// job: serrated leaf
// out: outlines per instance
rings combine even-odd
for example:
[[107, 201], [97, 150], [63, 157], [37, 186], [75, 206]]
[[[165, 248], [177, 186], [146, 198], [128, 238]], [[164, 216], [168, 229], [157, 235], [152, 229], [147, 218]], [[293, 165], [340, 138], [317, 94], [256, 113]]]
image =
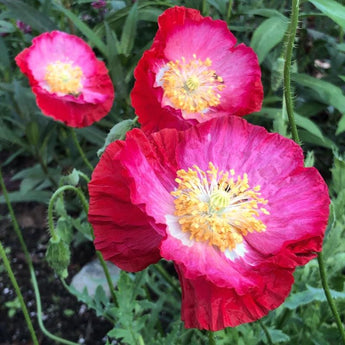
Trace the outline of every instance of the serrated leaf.
[[263, 21], [260, 25], [254, 32], [250, 45], [254, 50], [258, 56], [259, 61], [260, 63], [264, 60], [267, 55], [277, 44], [283, 40], [286, 31], [288, 27], [288, 21], [284, 16], [284, 20], [282, 16], [273, 16]]
[[316, 99], [328, 105], [331, 105], [338, 109], [341, 113], [345, 113], [345, 97], [343, 94], [341, 89], [331, 83], [310, 76], [306, 74], [293, 74], [292, 79], [298, 84], [311, 89], [316, 93]]
[[66, 244], [70, 244], [73, 238], [73, 234], [71, 221], [67, 218], [63, 217], [60, 217], [57, 222], [55, 228], [55, 230], [58, 235]]
[[[294, 311], [298, 307], [317, 301], [320, 302], [326, 302], [326, 297], [323, 289], [319, 288], [315, 288], [307, 285], [307, 290], [293, 294], [287, 298], [283, 305], [284, 307]], [[345, 291], [341, 292], [333, 290], [329, 290], [333, 299], [345, 299]]]
[[92, 231], [91, 226], [88, 222], [84, 221], [83, 223], [79, 218], [72, 218], [72, 223], [73, 225], [87, 240], [92, 241], [93, 239]]
[[309, 0], [311, 3], [327, 16], [330, 18], [344, 29], [345, 29], [345, 7], [338, 2], [337, 2], [333, 0]]

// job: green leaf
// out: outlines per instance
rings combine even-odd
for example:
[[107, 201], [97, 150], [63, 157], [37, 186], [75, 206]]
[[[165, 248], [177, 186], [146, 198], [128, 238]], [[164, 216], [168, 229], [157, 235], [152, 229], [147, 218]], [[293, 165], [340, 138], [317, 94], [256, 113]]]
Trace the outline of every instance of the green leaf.
[[320, 140], [320, 138], [311, 133], [310, 132], [303, 129], [300, 129], [299, 132], [300, 138], [302, 142], [306, 142], [314, 145], [323, 147], [331, 149], [336, 148], [336, 144], [330, 139], [326, 137], [324, 137], [324, 140]]
[[327, 16], [337, 23], [339, 25], [344, 29], [345, 29], [345, 7], [340, 4], [340, 3], [333, 0], [309, 0], [311, 3]]
[[80, 134], [84, 139], [85, 139], [91, 143], [92, 143], [98, 146], [98, 147], [104, 144], [104, 132], [96, 127], [92, 126], [88, 126], [90, 127], [79, 128], [75, 130], [79, 137]]
[[345, 114], [343, 114], [339, 122], [338, 121], [338, 126], [335, 134], [338, 135], [344, 132], [345, 130]]
[[266, 17], [272, 17], [276, 16], [281, 17], [286, 19], [287, 18], [278, 11], [273, 9], [263, 8], [260, 8], [256, 9], [251, 9], [247, 11], [244, 11], [245, 14], [252, 15], [256, 15]]
[[0, 36], [0, 52], [1, 50], [0, 59], [0, 68], [7, 69], [7, 70], [10, 69], [10, 60], [8, 50], [5, 43], [4, 39]]
[[[8, 193], [9, 198], [11, 203], [20, 202], [31, 202], [33, 201], [47, 204], [48, 203], [51, 196], [51, 192], [45, 191], [40, 191], [34, 190], [32, 191], [26, 192], [24, 193], [21, 191], [12, 192]], [[4, 196], [2, 194], [0, 197], [0, 204], [5, 202]]]
[[30, 121], [27, 125], [25, 131], [25, 133], [27, 137], [30, 144], [35, 147], [39, 145], [38, 144], [40, 136], [39, 132], [38, 123], [35, 121]]
[[63, 241], [67, 244], [70, 244], [73, 238], [73, 234], [72, 223], [69, 217], [60, 217], [57, 222], [55, 228], [55, 230], [58, 235], [61, 239]]
[[[323, 144], [324, 143], [328, 140], [323, 135], [321, 131], [317, 125], [314, 122], [307, 118], [296, 113], [294, 113], [295, 115], [295, 119], [297, 126], [298, 126], [304, 129], [315, 137], [322, 140]], [[278, 120], [281, 116], [282, 118], [282, 113], [281, 109], [277, 108], [273, 108], [263, 107], [260, 112], [257, 112], [253, 114], [259, 115], [263, 117], [267, 117], [273, 120]]]
[[77, 186], [79, 182], [79, 171], [74, 168], [71, 173], [67, 175], [62, 178], [64, 183], [67, 184], [74, 186]]
[[101, 39], [95, 34], [93, 30], [88, 27], [85, 23], [78, 18], [74, 13], [60, 5], [55, 2], [54, 1], [54, 6], [57, 10], [66, 15], [81, 32], [81, 33], [85, 35], [90, 42], [97, 47], [102, 54], [106, 57], [107, 57], [107, 52], [108, 52], [107, 48]]
[[100, 157], [103, 153], [108, 145], [113, 142], [117, 140], [122, 140], [124, 139], [127, 132], [128, 131], [132, 128], [136, 120], [127, 119], [120, 122], [113, 126], [109, 132], [107, 136], [104, 144], [102, 148], [98, 150], [97, 155]]
[[[321, 302], [326, 302], [326, 297], [323, 288], [315, 288], [307, 285], [307, 290], [293, 294], [287, 298], [283, 306], [291, 310], [293, 310], [300, 306], [302, 306], [316, 301]], [[345, 291], [341, 292], [333, 290], [329, 290], [333, 299], [342, 298], [340, 299], [345, 299]]]
[[312, 121], [311, 120], [296, 113], [294, 113], [297, 126], [298, 126], [305, 129], [307, 131], [324, 141], [324, 137], [321, 131], [317, 125]]
[[138, 10], [137, 12], [138, 3], [136, 2], [132, 7], [125, 22], [122, 33], [121, 38], [121, 53], [127, 56], [131, 53], [133, 47], [136, 34], [137, 23], [138, 17]]
[[332, 187], [334, 191], [338, 193], [339, 192], [343, 190], [345, 190], [345, 158], [335, 151], [334, 152], [334, 158], [333, 167], [331, 168], [332, 176]]
[[315, 160], [315, 158], [314, 151], [308, 151], [305, 159], [305, 167], [310, 167], [314, 166]]
[[257, 54], [260, 63], [264, 60], [267, 55], [284, 37], [286, 31], [288, 27], [288, 21], [285, 17], [277, 16], [273, 16], [263, 21], [260, 25], [255, 31], [252, 38], [250, 46], [252, 47]]
[[5, 4], [12, 14], [13, 17], [19, 19], [25, 23], [29, 25], [34, 29], [40, 32], [43, 32], [55, 30], [57, 28], [55, 23], [50, 20], [46, 15], [37, 10], [33, 7], [22, 1], [18, 0], [15, 1], [11, 0], [0, 0], [0, 3]]
[[316, 93], [316, 99], [328, 105], [332, 105], [342, 113], [345, 113], [345, 97], [343, 94], [341, 89], [331, 83], [310, 76], [306, 74], [293, 74], [292, 79], [298, 84], [311, 89]]
[[[290, 337], [282, 331], [277, 329], [267, 328], [267, 330], [269, 333], [273, 344], [276, 344], [282, 342], [286, 342], [290, 341]], [[267, 341], [267, 337], [263, 334], [263, 335], [261, 338], [262, 341]]]

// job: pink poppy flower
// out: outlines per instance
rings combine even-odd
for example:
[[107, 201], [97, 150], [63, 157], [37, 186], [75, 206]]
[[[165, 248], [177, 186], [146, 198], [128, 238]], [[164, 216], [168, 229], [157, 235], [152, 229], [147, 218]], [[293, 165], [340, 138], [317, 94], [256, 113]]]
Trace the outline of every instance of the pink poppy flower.
[[58, 31], [51, 31], [34, 38], [32, 46], [22, 51], [15, 59], [22, 72], [28, 77], [32, 90], [36, 96], [37, 103], [43, 113], [72, 127], [83, 127], [88, 126], [104, 117], [110, 111], [114, 97], [114, 88], [104, 63], [97, 59], [91, 48], [79, 37]]
[[207, 329], [214, 331], [259, 319], [281, 304], [288, 295], [293, 283], [293, 273], [296, 266], [305, 264], [320, 251], [329, 213], [329, 199], [327, 186], [316, 169], [304, 167], [303, 153], [300, 147], [291, 140], [276, 134], [268, 133], [264, 128], [252, 125], [239, 117], [229, 116], [211, 120], [180, 132], [175, 129], [164, 129], [147, 137], [139, 128], [129, 132], [125, 141], [116, 141], [108, 146], [95, 169], [89, 186], [90, 198], [89, 220], [95, 229], [95, 246], [105, 257], [123, 269], [130, 271], [138, 271], [162, 258], [174, 261], [182, 287], [182, 318], [187, 328]]
[[262, 104], [263, 94], [260, 69], [257, 57], [253, 50], [243, 44], [236, 45], [236, 37], [229, 31], [225, 22], [201, 16], [199, 11], [182, 7], [175, 7], [167, 10], [158, 18], [159, 28], [153, 42], [151, 49], [145, 52], [134, 72], [136, 80], [131, 96], [132, 103], [144, 131], [151, 132], [167, 127], [171, 128], [184, 129], [198, 123], [204, 122], [212, 118], [230, 114], [240, 116], [260, 110]]

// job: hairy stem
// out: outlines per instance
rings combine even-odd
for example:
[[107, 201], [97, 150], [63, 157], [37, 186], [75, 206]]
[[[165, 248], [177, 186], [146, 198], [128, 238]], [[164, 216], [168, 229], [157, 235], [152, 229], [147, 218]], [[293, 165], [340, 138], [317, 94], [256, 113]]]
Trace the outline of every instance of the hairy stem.
[[330, 292], [326, 276], [326, 272], [324, 264], [323, 253], [321, 252], [317, 256], [319, 268], [322, 285], [329, 305], [332, 312], [340, 334], [341, 335], [342, 343], [345, 345], [345, 331], [335, 304]]
[[228, 8], [227, 13], [226, 22], [229, 24], [231, 16], [232, 10], [233, 0], [229, 0]]
[[[85, 214], [88, 214], [88, 203], [83, 193], [79, 188], [69, 185], [65, 185], [56, 190], [52, 196], [49, 202], [48, 211], [48, 222], [49, 230], [53, 239], [56, 239], [57, 235], [55, 230], [53, 216], [53, 212], [55, 201], [60, 195], [62, 193], [68, 190], [74, 191], [78, 196], [82, 204]], [[101, 264], [111, 293], [114, 304], [117, 305], [117, 301], [113, 283], [107, 266], [102, 255], [99, 251], [96, 251], [96, 254]], [[91, 236], [94, 240], [94, 234], [92, 228], [90, 224], [91, 232]]]
[[284, 95], [286, 104], [286, 108], [289, 120], [292, 136], [293, 140], [297, 143], [300, 144], [299, 136], [298, 133], [294, 117], [293, 100], [291, 89], [291, 65], [294, 43], [295, 38], [298, 24], [299, 8], [299, 0], [292, 0], [292, 7], [290, 20], [290, 24], [288, 32], [288, 38], [286, 47], [284, 69]]
[[264, 332], [267, 339], [267, 344], [269, 345], [273, 345], [273, 343], [270, 335], [266, 327], [262, 321], [260, 320], [258, 320], [258, 322], [263, 331]]
[[3, 191], [4, 196], [11, 218], [14, 229], [18, 237], [23, 251], [28, 265], [31, 277], [31, 281], [33, 286], [35, 295], [37, 310], [37, 317], [39, 326], [42, 332], [49, 338], [61, 343], [68, 345], [78, 345], [77, 343], [71, 342], [63, 338], [58, 337], [49, 332], [45, 327], [43, 323], [42, 317], [42, 313], [40, 293], [32, 261], [26, 245], [20, 230], [20, 228], [16, 218], [11, 204], [8, 195], [6, 187], [3, 180], [2, 174], [0, 168], [0, 184]]
[[71, 132], [73, 140], [84, 162], [88, 168], [89, 168], [92, 172], [94, 168], [93, 166], [87, 158], [78, 141], [74, 128], [71, 128]]
[[176, 292], [180, 295], [181, 295], [181, 291], [180, 289], [175, 283], [171, 277], [162, 266], [160, 263], [156, 263], [158, 264], [153, 265], [154, 268], [163, 278], [174, 290]]
[[0, 255], [4, 263], [5, 268], [17, 295], [26, 322], [34, 345], [39, 345], [38, 340], [33, 327], [27, 308], [16, 279], [14, 274], [11, 268], [11, 266], [1, 242], [0, 243]]

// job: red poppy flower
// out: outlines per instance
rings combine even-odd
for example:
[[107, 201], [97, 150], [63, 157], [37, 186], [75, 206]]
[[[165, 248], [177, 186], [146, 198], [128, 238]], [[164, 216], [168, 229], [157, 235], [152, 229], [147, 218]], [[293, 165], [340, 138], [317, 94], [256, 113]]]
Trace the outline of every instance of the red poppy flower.
[[251, 125], [239, 117], [230, 116], [211, 120], [180, 132], [175, 129], [164, 129], [147, 137], [140, 129], [134, 129], [128, 133], [125, 141], [117, 141], [108, 146], [94, 172], [89, 186], [90, 198], [89, 220], [95, 228], [95, 246], [110, 260], [122, 268], [132, 271], [140, 270], [162, 257], [175, 263], [182, 288], [182, 317], [186, 327], [215, 330], [257, 320], [282, 303], [289, 293], [293, 280], [293, 272], [296, 266], [305, 264], [315, 256], [315, 252], [320, 251], [329, 211], [329, 199], [327, 186], [315, 168], [304, 168], [302, 149], [291, 140], [276, 134], [269, 133], [262, 127]]
[[240, 116], [260, 110], [263, 97], [263, 90], [261, 80], [261, 73], [257, 57], [253, 50], [243, 44], [236, 45], [236, 37], [229, 31], [225, 22], [201, 16], [199, 11], [182, 7], [174, 7], [165, 11], [158, 19], [159, 29], [154, 39], [151, 49], [145, 52], [138, 64], [134, 73], [136, 80], [131, 96], [132, 103], [144, 131], [150, 132], [165, 128], [185, 129], [194, 124], [204, 122], [212, 118], [230, 114]]
[[22, 51], [15, 59], [22, 72], [28, 77], [38, 105], [44, 114], [62, 122], [71, 127], [83, 127], [88, 126], [104, 117], [110, 111], [114, 97], [114, 89], [104, 63], [97, 59], [91, 48], [79, 37], [58, 31], [51, 31], [34, 38], [32, 46]]

